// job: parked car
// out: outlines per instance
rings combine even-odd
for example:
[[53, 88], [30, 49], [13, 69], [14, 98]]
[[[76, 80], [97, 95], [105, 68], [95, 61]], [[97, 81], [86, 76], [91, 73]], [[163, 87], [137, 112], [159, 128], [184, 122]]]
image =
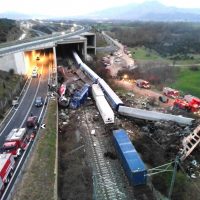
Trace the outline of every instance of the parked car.
[[159, 101], [161, 101], [163, 103], [168, 103], [169, 99], [165, 96], [159, 96]]
[[42, 106], [44, 103], [44, 101], [42, 97], [41, 96], [37, 96], [39, 97], [36, 97], [35, 102], [35, 106], [38, 107]]
[[16, 97], [12, 100], [12, 106], [13, 106], [17, 107], [19, 103], [19, 97], [18, 96]]

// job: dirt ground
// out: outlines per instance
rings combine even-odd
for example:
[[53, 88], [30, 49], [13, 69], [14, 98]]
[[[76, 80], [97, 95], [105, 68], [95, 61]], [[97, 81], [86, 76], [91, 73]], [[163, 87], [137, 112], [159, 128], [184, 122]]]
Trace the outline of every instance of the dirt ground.
[[147, 98], [154, 98], [157, 104], [157, 106], [162, 107], [164, 107], [166, 109], [171, 109], [171, 108], [173, 105], [174, 100], [169, 98], [168, 97], [169, 101], [170, 102], [166, 103], [159, 102], [159, 96], [160, 96], [164, 95], [156, 91], [154, 91], [150, 89], [146, 89], [137, 87], [135, 83], [127, 82], [129, 81], [119, 80], [114, 80], [114, 83], [119, 86], [124, 88], [125, 90], [133, 93], [133, 99], [137, 101], [140, 97], [144, 97], [144, 101], [146, 97]]
[[[97, 110], [93, 100], [89, 99], [84, 106], [76, 110], [72, 110], [68, 109], [64, 111], [68, 115], [65, 126], [60, 120], [59, 143], [59, 194], [60, 199], [82, 199], [92, 199], [92, 195], [96, 195], [96, 199], [104, 199], [102, 195], [107, 195], [101, 184], [105, 184], [105, 182], [95, 174], [101, 173], [102, 178], [105, 176], [111, 182], [116, 184], [114, 192], [117, 196], [114, 198], [121, 199], [121, 193], [127, 197], [124, 199], [134, 199], [143, 200], [147, 199], [154, 200], [151, 189], [148, 186], [133, 188], [129, 184], [119, 160], [117, 159], [112, 140], [112, 134], [111, 129], [114, 127], [105, 127], [102, 119]], [[123, 128], [131, 133], [133, 137], [137, 138], [138, 129], [136, 124], [129, 120], [116, 118], [116, 122], [114, 128]], [[97, 155], [101, 158], [102, 166], [106, 167], [109, 171], [109, 175], [103, 174], [98, 166], [101, 165], [98, 160], [95, 160], [95, 155]], [[107, 152], [111, 152], [116, 158], [114, 159], [108, 158], [103, 155]], [[95, 136], [91, 136], [91, 131], [95, 129]], [[94, 150], [99, 147], [101, 150], [99, 153]], [[98, 146], [94, 147], [94, 143]], [[116, 191], [120, 191], [118, 195]]]
[[63, 200], [65, 199], [70, 200], [92, 199], [92, 172], [86, 157], [84, 140], [83, 139], [84, 135], [84, 131], [83, 127], [79, 126], [79, 119], [78, 121], [79, 113], [78, 111], [75, 112], [71, 111], [68, 116], [69, 116], [70, 120], [68, 124], [63, 126], [59, 129], [59, 169], [58, 173], [59, 175], [58, 179], [59, 181], [58, 185], [59, 191], [59, 199]]

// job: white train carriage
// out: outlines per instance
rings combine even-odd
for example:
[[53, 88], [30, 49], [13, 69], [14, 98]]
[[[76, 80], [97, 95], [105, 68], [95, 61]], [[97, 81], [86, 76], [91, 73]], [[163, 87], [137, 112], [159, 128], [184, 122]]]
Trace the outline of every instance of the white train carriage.
[[87, 74], [92, 81], [97, 82], [97, 81], [100, 77], [92, 70], [84, 63], [82, 61], [76, 52], [73, 52], [73, 55], [80, 68]]
[[95, 101], [96, 101], [96, 98], [100, 96], [104, 96], [104, 94], [102, 90], [98, 84], [94, 84], [93, 83], [92, 88], [91, 92], [92, 90], [92, 95]]
[[97, 82], [97, 81], [100, 77], [92, 70], [84, 63], [83, 62], [80, 66], [81, 70], [82, 68], [83, 70], [89, 77], [92, 81]]
[[105, 98], [104, 94], [101, 88], [98, 84], [93, 84], [92, 87], [92, 95], [94, 99], [96, 102], [97, 107], [103, 120], [105, 124], [114, 123], [114, 113], [110, 106]]
[[105, 93], [106, 97], [111, 105], [115, 110], [118, 110], [118, 108], [120, 105], [124, 105], [124, 103], [122, 101], [110, 87], [103, 79], [98, 79], [98, 81], [101, 87]]
[[113, 111], [106, 100], [104, 96], [100, 96], [96, 97], [96, 105], [104, 122], [106, 124], [114, 123], [114, 113]]
[[182, 124], [191, 125], [194, 120], [194, 119], [181, 116], [178, 116], [170, 114], [160, 113], [162, 112], [151, 111], [134, 108], [123, 106], [119, 106], [118, 113], [122, 115], [139, 119], [143, 119], [151, 121], [162, 121], [160, 120], [169, 121], [173, 121]]
[[78, 65], [80, 66], [80, 64], [84, 63], [82, 61], [76, 52], [73, 52], [73, 55]]

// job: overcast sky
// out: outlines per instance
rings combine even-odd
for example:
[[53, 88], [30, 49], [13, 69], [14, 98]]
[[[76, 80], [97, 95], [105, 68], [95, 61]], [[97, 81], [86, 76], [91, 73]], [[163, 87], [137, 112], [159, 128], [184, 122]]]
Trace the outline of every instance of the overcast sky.
[[[41, 14], [55, 16], [72, 16], [84, 14], [89, 13], [111, 7], [116, 6], [122, 5], [130, 3], [141, 3], [145, 1], [150, 1], [148, 0], [0, 0], [0, 13], [3, 13], [8, 11], [13, 12], [18, 12], [26, 14]], [[200, 0], [157, 0], [165, 5], [185, 8], [200, 8]]]

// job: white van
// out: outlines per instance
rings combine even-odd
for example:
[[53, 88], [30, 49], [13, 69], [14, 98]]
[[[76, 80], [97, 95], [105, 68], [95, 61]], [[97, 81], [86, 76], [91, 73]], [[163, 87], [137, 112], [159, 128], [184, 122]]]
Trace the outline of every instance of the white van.
[[37, 78], [38, 76], [38, 72], [37, 67], [35, 67], [32, 72], [32, 76], [33, 78]]

